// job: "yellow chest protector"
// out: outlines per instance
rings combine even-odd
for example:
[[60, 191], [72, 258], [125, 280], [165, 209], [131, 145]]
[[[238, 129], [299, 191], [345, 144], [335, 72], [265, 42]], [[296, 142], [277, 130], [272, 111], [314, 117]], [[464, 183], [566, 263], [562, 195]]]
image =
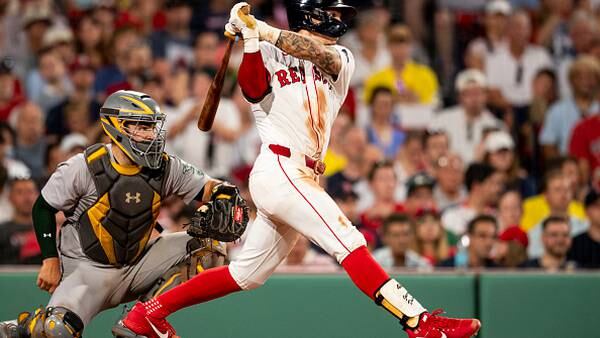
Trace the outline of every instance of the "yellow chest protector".
[[164, 183], [168, 174], [168, 155], [162, 163], [161, 168], [155, 170], [137, 167], [123, 167], [111, 161], [111, 157], [105, 145], [97, 144], [87, 148], [84, 154], [89, 171], [92, 175], [97, 193], [97, 200], [90, 208], [83, 213], [80, 219], [79, 236], [84, 253], [91, 259], [98, 262], [118, 266], [128, 265], [135, 262], [140, 256], [149, 239], [157, 219], [161, 202], [161, 198], [165, 192]]

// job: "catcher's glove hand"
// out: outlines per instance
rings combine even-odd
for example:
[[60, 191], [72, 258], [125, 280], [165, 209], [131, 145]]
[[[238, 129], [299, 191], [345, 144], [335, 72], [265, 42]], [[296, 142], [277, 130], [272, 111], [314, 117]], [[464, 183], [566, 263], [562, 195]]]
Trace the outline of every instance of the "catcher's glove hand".
[[231, 242], [239, 239], [245, 230], [249, 219], [247, 206], [239, 194], [238, 188], [227, 183], [221, 183], [214, 187], [212, 193], [210, 201], [199, 208], [192, 219], [187, 232], [190, 236], [201, 238], [209, 238], [220, 241], [227, 242]]

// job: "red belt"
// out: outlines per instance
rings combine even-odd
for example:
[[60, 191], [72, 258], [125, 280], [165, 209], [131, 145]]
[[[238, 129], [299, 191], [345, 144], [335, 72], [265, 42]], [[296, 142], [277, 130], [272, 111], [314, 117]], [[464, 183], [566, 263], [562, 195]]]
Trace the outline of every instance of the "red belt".
[[[324, 162], [320, 160], [311, 157], [307, 155], [304, 155], [304, 164], [308, 167], [312, 169], [317, 175], [321, 175], [325, 172], [326, 166]], [[284, 146], [273, 144], [271, 144], [267, 147], [275, 154], [286, 157], [291, 158], [292, 154], [290, 148]]]

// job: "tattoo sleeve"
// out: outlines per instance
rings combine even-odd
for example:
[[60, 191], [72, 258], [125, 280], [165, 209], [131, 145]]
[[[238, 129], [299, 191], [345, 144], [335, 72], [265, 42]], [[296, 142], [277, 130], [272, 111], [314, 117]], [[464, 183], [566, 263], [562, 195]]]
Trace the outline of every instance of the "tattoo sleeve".
[[333, 47], [324, 45], [312, 38], [304, 36], [294, 32], [284, 30], [281, 33], [275, 45], [283, 51], [295, 57], [309, 61], [316, 65], [328, 74], [333, 76], [337, 76], [341, 70], [341, 59], [339, 54]]

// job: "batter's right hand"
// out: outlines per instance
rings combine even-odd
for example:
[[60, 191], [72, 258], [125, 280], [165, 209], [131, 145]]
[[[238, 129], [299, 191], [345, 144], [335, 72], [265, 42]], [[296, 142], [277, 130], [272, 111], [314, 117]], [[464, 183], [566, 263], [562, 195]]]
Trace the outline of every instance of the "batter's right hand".
[[38, 275], [37, 282], [37, 286], [41, 289], [47, 291], [52, 294], [60, 283], [61, 276], [60, 261], [58, 257], [51, 257], [43, 260], [42, 266]]

